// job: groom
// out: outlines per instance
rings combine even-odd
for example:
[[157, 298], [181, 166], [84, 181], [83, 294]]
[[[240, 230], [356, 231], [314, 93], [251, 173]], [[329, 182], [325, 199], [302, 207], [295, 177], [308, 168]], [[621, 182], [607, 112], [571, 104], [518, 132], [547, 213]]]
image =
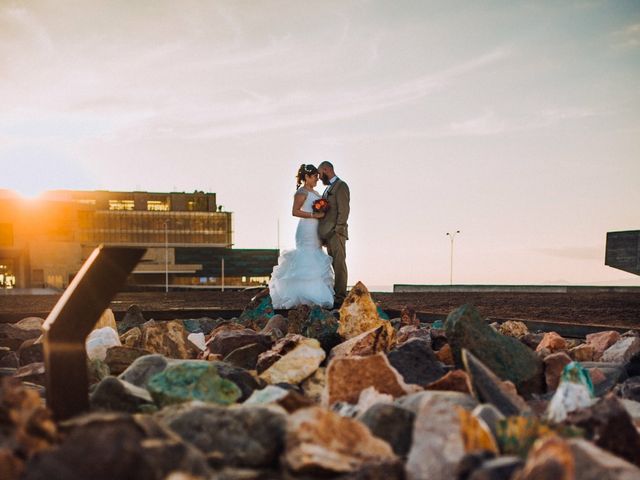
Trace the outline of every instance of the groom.
[[347, 291], [346, 242], [348, 238], [348, 227], [347, 222], [350, 209], [349, 203], [350, 199], [350, 194], [348, 185], [336, 176], [333, 165], [329, 161], [324, 161], [317, 168], [323, 183], [327, 186], [322, 196], [329, 201], [329, 209], [325, 216], [319, 221], [318, 234], [323, 243], [327, 248], [327, 252], [333, 259], [333, 267], [335, 274], [335, 283], [334, 287], [335, 293], [334, 307], [338, 309], [346, 297]]

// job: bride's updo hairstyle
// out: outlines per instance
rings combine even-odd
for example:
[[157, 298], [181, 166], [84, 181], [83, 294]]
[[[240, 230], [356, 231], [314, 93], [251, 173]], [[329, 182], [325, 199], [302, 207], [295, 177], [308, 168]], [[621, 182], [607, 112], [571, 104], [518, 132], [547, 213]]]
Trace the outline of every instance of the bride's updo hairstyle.
[[318, 173], [318, 169], [314, 165], [308, 164], [302, 164], [299, 169], [296, 178], [297, 180], [296, 185], [296, 189], [300, 188], [300, 186], [304, 184], [305, 180], [305, 175], [314, 175]]

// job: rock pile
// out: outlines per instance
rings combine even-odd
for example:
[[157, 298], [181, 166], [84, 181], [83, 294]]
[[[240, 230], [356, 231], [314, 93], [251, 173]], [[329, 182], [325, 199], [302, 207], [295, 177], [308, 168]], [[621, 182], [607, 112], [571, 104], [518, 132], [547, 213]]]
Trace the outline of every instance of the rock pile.
[[420, 323], [411, 307], [404, 308], [400, 318], [389, 320], [378, 308], [364, 285], [358, 282], [338, 313], [304, 305], [281, 315], [274, 312], [267, 291], [255, 297], [238, 319], [147, 321], [135, 305], [118, 325], [110, 312], [105, 313], [88, 339], [91, 412], [57, 424], [43, 405], [44, 366], [42, 362], [41, 319], [28, 318], [14, 325], [0, 325], [0, 478], [5, 479], [262, 479], [409, 479], [512, 480], [601, 478], [640, 479], [640, 338], [636, 333], [599, 332], [579, 341], [551, 333], [530, 332], [521, 321], [492, 326], [469, 304], [452, 312], [443, 324]]

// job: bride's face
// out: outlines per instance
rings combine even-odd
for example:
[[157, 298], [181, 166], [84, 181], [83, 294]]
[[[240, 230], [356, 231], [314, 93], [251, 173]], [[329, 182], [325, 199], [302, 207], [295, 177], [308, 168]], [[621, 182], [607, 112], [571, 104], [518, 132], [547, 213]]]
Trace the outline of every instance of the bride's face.
[[311, 175], [305, 175], [306, 185], [314, 189], [316, 185], [317, 185], [319, 177], [318, 173]]

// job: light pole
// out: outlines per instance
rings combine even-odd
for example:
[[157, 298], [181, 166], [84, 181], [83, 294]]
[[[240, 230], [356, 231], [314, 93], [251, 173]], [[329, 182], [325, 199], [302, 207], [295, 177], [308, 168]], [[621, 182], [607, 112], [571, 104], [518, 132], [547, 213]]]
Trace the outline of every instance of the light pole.
[[453, 266], [454, 244], [454, 240], [456, 235], [461, 233], [460, 229], [455, 231], [456, 232], [447, 232], [446, 234], [448, 237], [449, 235], [451, 248], [450, 249], [450, 285], [452, 285], [453, 284], [452, 280], [453, 276]]

